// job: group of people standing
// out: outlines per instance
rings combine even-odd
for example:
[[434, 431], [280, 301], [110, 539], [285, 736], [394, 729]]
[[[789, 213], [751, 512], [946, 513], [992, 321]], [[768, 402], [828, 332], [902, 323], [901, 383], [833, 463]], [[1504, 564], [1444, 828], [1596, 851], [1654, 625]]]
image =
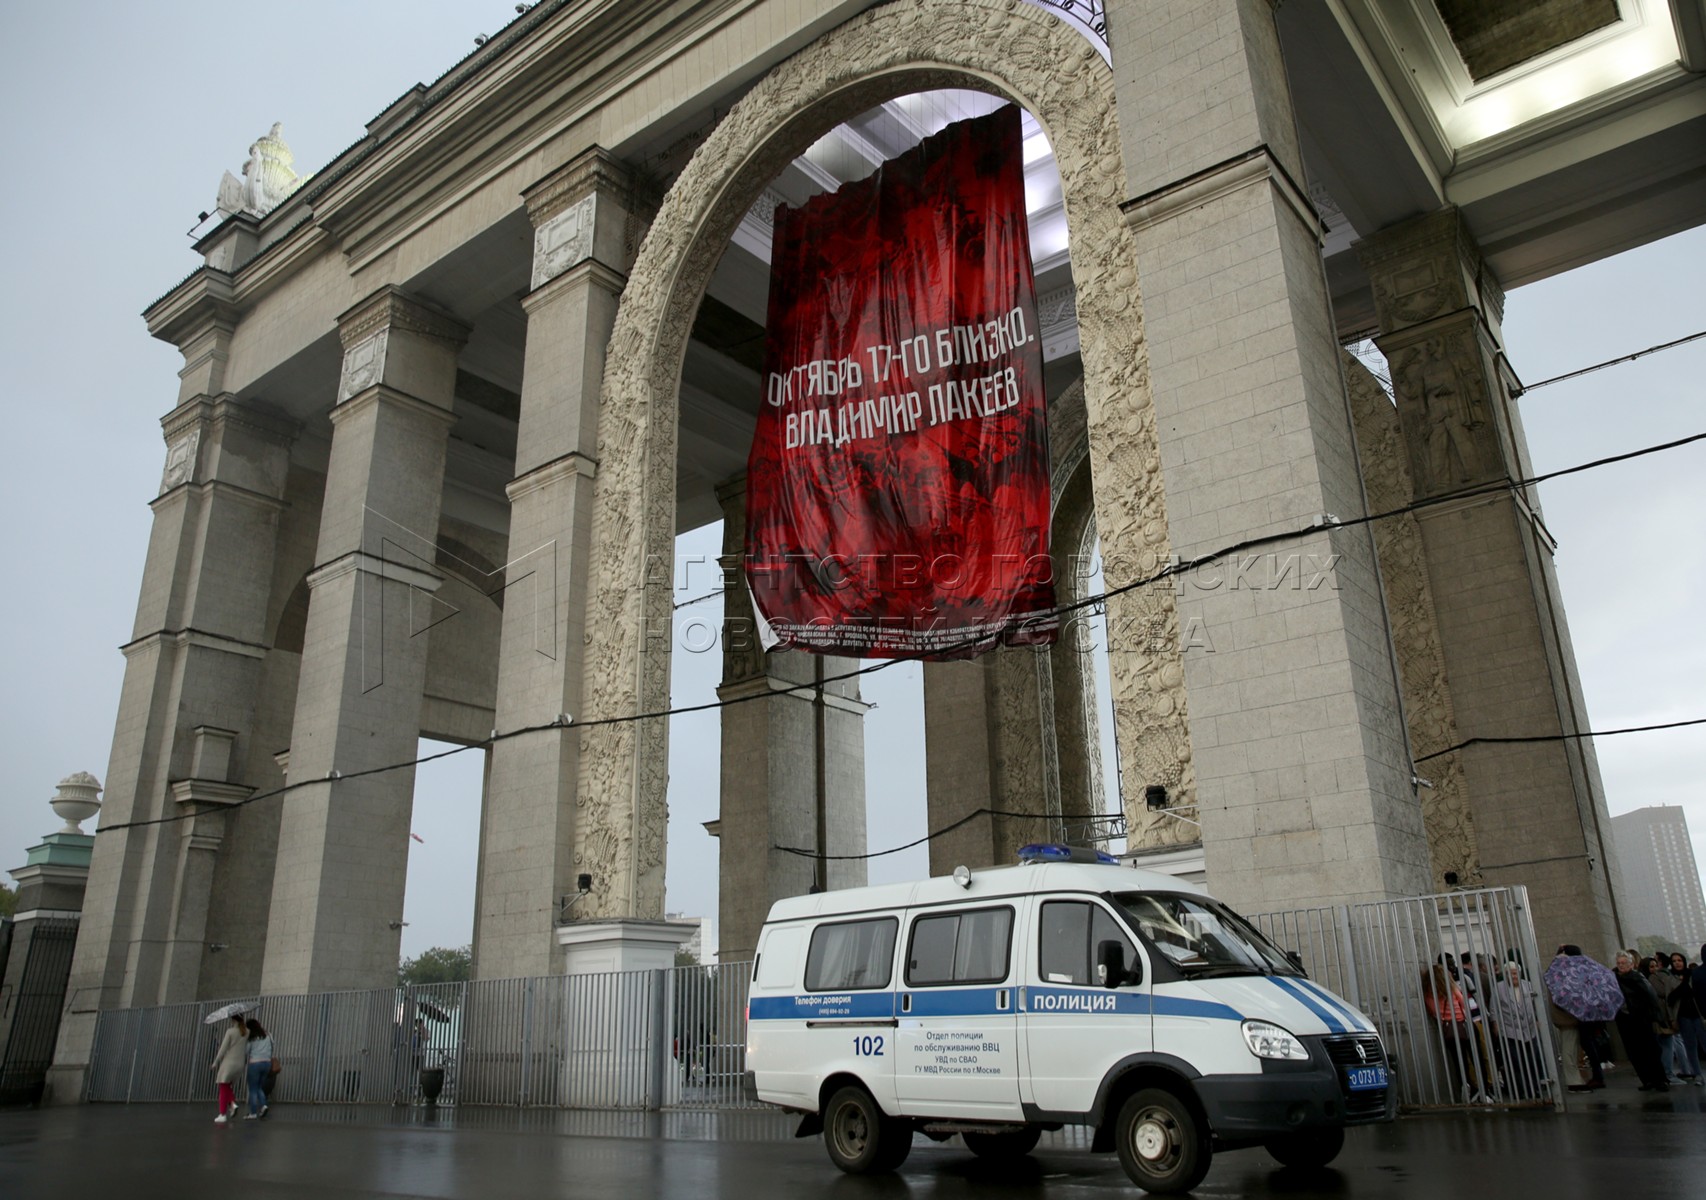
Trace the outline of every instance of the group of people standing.
[[246, 1080], [248, 1112], [245, 1119], [254, 1120], [263, 1118], [267, 1115], [270, 1077], [278, 1068], [273, 1040], [258, 1020], [233, 1014], [217, 1049], [212, 1067], [218, 1088], [219, 1111], [214, 1123], [226, 1124], [235, 1116], [237, 1108], [235, 1085], [240, 1080]]
[[1457, 960], [1444, 953], [1423, 975], [1423, 1004], [1445, 1038], [1444, 1057], [1455, 1088], [1461, 1088], [1465, 1103], [1491, 1102], [1495, 1088], [1507, 1099], [1535, 1099], [1544, 1093], [1546, 1075], [1534, 1005], [1535, 985], [1525, 979], [1519, 962], [1492, 963], [1487, 957], [1463, 953]]
[[[1629, 1062], [1638, 1077], [1640, 1092], [1668, 1091], [1672, 1084], [1706, 1085], [1700, 1071], [1700, 1059], [1706, 1055], [1706, 1027], [1701, 1018], [1706, 1009], [1706, 965], [1690, 963], [1680, 951], [1666, 956], [1642, 956], [1633, 950], [1623, 950], [1615, 959], [1615, 979], [1622, 998], [1613, 1020]], [[1579, 1019], [1558, 1003], [1559, 997], [1548, 995], [1551, 1018], [1560, 1033], [1566, 1082], [1571, 1092], [1587, 1092], [1605, 1087], [1603, 1069], [1611, 1063], [1612, 1053], [1605, 1022]], [[1560, 946], [1560, 957], [1581, 957], [1583, 952], [1575, 945]]]

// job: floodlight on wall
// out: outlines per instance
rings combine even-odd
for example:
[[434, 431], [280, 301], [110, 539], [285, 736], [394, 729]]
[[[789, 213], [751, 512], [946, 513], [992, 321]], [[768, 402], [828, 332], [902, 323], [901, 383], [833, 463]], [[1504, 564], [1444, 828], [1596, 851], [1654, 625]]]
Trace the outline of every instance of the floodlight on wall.
[[390, 929], [395, 931], [408, 926], [409, 922], [401, 920], [393, 920], [387, 923]]
[[560, 897], [559, 922], [566, 923], [569, 919], [569, 911], [578, 901], [592, 890], [593, 876], [589, 873], [581, 873], [577, 876], [576, 883], [577, 891], [571, 895]]
[[1147, 785], [1144, 792], [1146, 808], [1151, 811], [1159, 811], [1167, 807], [1169, 797], [1165, 785]]
[[208, 952], [216, 954], [228, 949], [228, 943], [213, 942], [208, 944]]

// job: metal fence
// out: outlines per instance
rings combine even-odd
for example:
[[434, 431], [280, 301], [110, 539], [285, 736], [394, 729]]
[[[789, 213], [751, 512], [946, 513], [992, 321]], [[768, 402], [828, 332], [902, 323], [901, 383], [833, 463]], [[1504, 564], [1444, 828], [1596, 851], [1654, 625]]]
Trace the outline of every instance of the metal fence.
[[1541, 974], [1547, 962], [1539, 957], [1525, 887], [1463, 891], [1355, 905], [1299, 909], [1258, 915], [1252, 920], [1281, 947], [1297, 951], [1311, 977], [1357, 1005], [1375, 1021], [1396, 1071], [1401, 1105], [1411, 1109], [1480, 1105], [1562, 1107], [1553, 1031], [1548, 1017]]
[[[397, 987], [374, 990], [255, 998], [258, 1018], [272, 1035], [282, 1066], [271, 1096], [280, 1102], [424, 1104], [435, 1090], [437, 1104], [511, 1105], [600, 1109], [723, 1108], [747, 1106], [741, 1093], [749, 964]], [[214, 1101], [212, 1061], [223, 1027], [204, 1023], [225, 1000], [99, 1013], [86, 1094], [90, 1101]]]

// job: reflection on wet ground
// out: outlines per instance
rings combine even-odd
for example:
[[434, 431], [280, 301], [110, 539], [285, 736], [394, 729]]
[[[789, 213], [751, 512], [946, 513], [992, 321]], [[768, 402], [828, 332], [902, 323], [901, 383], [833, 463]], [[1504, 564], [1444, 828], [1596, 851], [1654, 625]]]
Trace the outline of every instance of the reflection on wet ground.
[[[834, 1171], [817, 1138], [794, 1140], [792, 1119], [768, 1112], [638, 1113], [481, 1109], [450, 1111], [332, 1106], [279, 1108], [265, 1121], [213, 1126], [211, 1112], [183, 1104], [0, 1111], [0, 1197], [12, 1200], [120, 1195], [129, 1200], [258, 1197], [691, 1197], [695, 1200], [761, 1200], [773, 1194], [892, 1200], [1076, 1197], [1136, 1194], [1112, 1156], [1087, 1154], [1081, 1130], [1049, 1136], [1030, 1159], [1000, 1167], [975, 1159], [955, 1141], [940, 1145], [920, 1138], [900, 1174], [854, 1179]], [[1633, 1186], [1653, 1195], [1693, 1195], [1706, 1171], [1706, 1114], [1699, 1091], [1647, 1097], [1616, 1086], [1570, 1114], [1466, 1112], [1416, 1118], [1353, 1132], [1334, 1167], [1316, 1173], [1282, 1170], [1260, 1149], [1220, 1154], [1197, 1196], [1386, 1197], [1507, 1195], [1558, 1198], [1610, 1196]]]

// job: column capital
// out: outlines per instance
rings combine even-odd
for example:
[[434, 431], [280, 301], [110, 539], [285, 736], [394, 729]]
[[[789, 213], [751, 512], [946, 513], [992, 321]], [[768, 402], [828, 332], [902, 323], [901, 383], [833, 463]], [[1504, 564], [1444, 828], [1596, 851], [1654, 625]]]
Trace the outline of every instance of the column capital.
[[1504, 294], [1456, 206], [1449, 206], [1403, 221], [1359, 240], [1354, 249], [1371, 282], [1377, 315], [1383, 330], [1390, 334], [1460, 310], [1474, 309], [1496, 327], [1503, 317]]
[[340, 338], [347, 355], [350, 350], [374, 334], [395, 329], [414, 333], [453, 344], [458, 349], [467, 341], [469, 326], [446, 310], [413, 296], [394, 285], [385, 285], [337, 317]]
[[642, 175], [601, 147], [593, 146], [521, 193], [535, 230], [532, 286], [535, 290], [588, 259], [596, 259], [624, 279], [644, 231], [657, 207], [657, 197]]

